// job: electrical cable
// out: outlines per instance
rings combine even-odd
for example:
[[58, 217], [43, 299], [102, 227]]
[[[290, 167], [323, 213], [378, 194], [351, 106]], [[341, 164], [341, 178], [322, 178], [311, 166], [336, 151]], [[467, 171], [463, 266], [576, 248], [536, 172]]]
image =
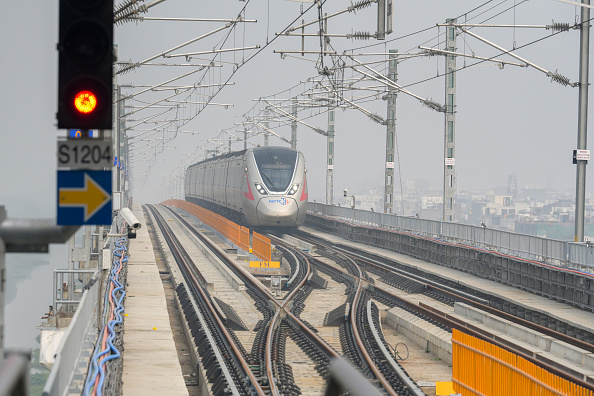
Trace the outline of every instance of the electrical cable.
[[104, 303], [104, 326], [101, 331], [99, 337], [101, 341], [97, 343], [90, 364], [91, 366], [86, 379], [83, 395], [101, 395], [103, 385], [105, 381], [105, 366], [109, 361], [120, 357], [120, 351], [115, 347], [114, 342], [116, 338], [115, 326], [123, 322], [122, 317], [122, 313], [124, 309], [122, 302], [125, 296], [125, 292], [123, 284], [119, 281], [119, 275], [122, 270], [124, 263], [128, 261], [128, 257], [124, 253], [127, 249], [125, 243], [128, 238], [119, 238], [115, 243], [116, 248], [112, 254], [119, 259], [113, 259], [109, 280], [109, 292], [105, 294]]

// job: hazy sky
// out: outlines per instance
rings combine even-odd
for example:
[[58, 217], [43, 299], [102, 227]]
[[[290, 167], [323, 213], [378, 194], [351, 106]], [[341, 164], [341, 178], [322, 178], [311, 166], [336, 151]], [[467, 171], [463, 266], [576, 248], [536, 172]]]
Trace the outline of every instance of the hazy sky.
[[[502, 69], [486, 62], [470, 68], [477, 60], [458, 58], [457, 82], [456, 135], [457, 186], [461, 189], [482, 189], [505, 184], [509, 173], [516, 173], [521, 188], [525, 185], [575, 189], [575, 167], [571, 162], [571, 151], [576, 147], [578, 88], [563, 87], [533, 68], [507, 66]], [[0, 202], [6, 205], [10, 217], [55, 217], [56, 137], [61, 134], [55, 127], [57, 73], [57, 41], [58, 1], [34, 0], [0, 3], [2, 63], [0, 77], [0, 123], [3, 137], [0, 146]], [[299, 83], [317, 75], [316, 55], [281, 58], [274, 50], [300, 50], [301, 38], [281, 36], [241, 68], [212, 102], [234, 104], [230, 109], [212, 105], [196, 116], [197, 105], [156, 119], [195, 118], [179, 130], [200, 132], [197, 135], [179, 134], [163, 148], [152, 148], [165, 134], [151, 135], [151, 141], [134, 140], [133, 174], [137, 201], [153, 202], [165, 198], [165, 186], [185, 167], [181, 161], [193, 161], [213, 144], [208, 139], [229, 137], [219, 131], [236, 127], [260, 97], [286, 98], [302, 93], [308, 85]], [[453, 17], [472, 23], [546, 25], [553, 21], [573, 24], [579, 16], [578, 8], [550, 0], [528, 1], [437, 1], [395, 1], [394, 32], [384, 41], [356, 41], [344, 38], [331, 38], [331, 45], [340, 53], [383, 53], [390, 49], [417, 53], [419, 44], [442, 49], [445, 30], [435, 25]], [[385, 129], [357, 110], [336, 111], [335, 196], [346, 187], [357, 193], [383, 186]], [[402, 181], [426, 180], [440, 186], [442, 180], [444, 115], [422, 106], [417, 99], [399, 93], [397, 105], [397, 133]], [[545, 29], [475, 28], [471, 31], [509, 50], [546, 69], [564, 74], [573, 82], [578, 80], [579, 32], [574, 30], [555, 35]], [[311, 4], [291, 1], [249, 1], [244, 17], [259, 20], [231, 31], [227, 29], [172, 53], [184, 53], [255, 45], [264, 46]], [[219, 22], [180, 22], [146, 21], [122, 23], [114, 29], [120, 61], [140, 62], [224, 25]], [[444, 104], [444, 57], [414, 57], [398, 64], [398, 83], [420, 96]], [[143, 15], [153, 17], [232, 18], [238, 15], [247, 2], [232, 0], [204, 1], [168, 0]], [[298, 129], [298, 149], [306, 154], [310, 196], [321, 201], [325, 196], [325, 166], [326, 138], [301, 125]], [[118, 77], [118, 84], [156, 85], [196, 68], [144, 66]], [[329, 33], [343, 34], [358, 31], [375, 31], [376, 5], [363, 10], [329, 19]], [[199, 72], [173, 84], [220, 83], [228, 78], [233, 67], [225, 62], [225, 67]], [[458, 36], [458, 52], [493, 58], [500, 52], [464, 34]], [[313, 116], [322, 110], [304, 110], [299, 113], [310, 125], [327, 130], [327, 113]], [[139, 95], [130, 105], [150, 104], [172, 94], [160, 91]], [[380, 96], [359, 105], [386, 118], [386, 103]], [[129, 116], [128, 127], [139, 121], [165, 109], [146, 109]], [[254, 50], [243, 53], [228, 53], [218, 60], [238, 63], [254, 54]], [[322, 11], [329, 14], [350, 6], [350, 2], [326, 1]], [[307, 37], [306, 50], [320, 50], [319, 38]], [[274, 131], [288, 139], [291, 128], [271, 126]], [[302, 18], [309, 22], [318, 16], [316, 6]], [[366, 61], [380, 60], [386, 57], [356, 56]], [[249, 140], [254, 144], [264, 144], [262, 135]], [[287, 145], [281, 140], [270, 137], [270, 144]], [[593, 177], [589, 171], [587, 189], [591, 193]], [[305, 33], [315, 33], [319, 27], [310, 25]], [[234, 142], [233, 149], [243, 149], [243, 142]], [[358, 75], [346, 69], [344, 79]], [[383, 72], [384, 63], [370, 65]], [[174, 61], [158, 57], [153, 63]], [[332, 65], [331, 57], [325, 57], [324, 65]], [[189, 100], [201, 101], [196, 93]]]

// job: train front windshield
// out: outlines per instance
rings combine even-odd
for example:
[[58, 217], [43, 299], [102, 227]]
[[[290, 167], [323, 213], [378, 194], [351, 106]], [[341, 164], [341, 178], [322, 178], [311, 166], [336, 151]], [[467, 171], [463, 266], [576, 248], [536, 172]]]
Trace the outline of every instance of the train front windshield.
[[255, 161], [263, 181], [267, 188], [272, 192], [285, 192], [291, 182], [296, 164], [297, 158], [297, 152], [293, 150], [282, 148], [259, 148], [253, 150]]

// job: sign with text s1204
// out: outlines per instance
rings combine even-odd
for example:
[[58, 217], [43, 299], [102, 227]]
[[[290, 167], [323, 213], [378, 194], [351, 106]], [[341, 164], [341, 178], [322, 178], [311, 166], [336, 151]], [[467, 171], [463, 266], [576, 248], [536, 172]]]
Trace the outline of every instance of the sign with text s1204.
[[113, 164], [111, 143], [109, 140], [89, 139], [73, 139], [75, 140], [58, 141], [57, 165], [59, 168], [82, 169], [99, 169], [110, 168]]

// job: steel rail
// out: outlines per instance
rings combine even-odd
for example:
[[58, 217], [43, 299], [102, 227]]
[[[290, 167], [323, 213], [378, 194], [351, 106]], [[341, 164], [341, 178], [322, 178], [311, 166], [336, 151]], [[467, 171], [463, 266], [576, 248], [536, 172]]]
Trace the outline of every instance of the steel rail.
[[356, 322], [357, 316], [357, 312], [360, 307], [360, 300], [364, 282], [363, 274], [359, 265], [355, 263], [352, 259], [348, 258], [355, 266], [359, 273], [357, 281], [357, 289], [351, 306], [350, 319], [352, 329], [360, 353], [364, 358], [366, 362], [382, 385], [387, 392], [391, 395], [398, 396], [398, 395], [386, 379], [369, 354], [364, 344], [361, 336], [359, 332], [359, 328]]
[[[398, 396], [398, 395], [369, 354], [365, 346], [356, 321], [357, 319], [357, 310], [366, 308], [360, 304], [362, 291], [365, 283], [367, 284], [360, 266], [349, 257], [346, 257], [352, 264], [357, 271], [357, 275], [347, 274], [357, 282], [357, 289], [350, 308], [349, 318], [358, 351], [383, 387], [386, 392], [392, 395]], [[407, 386], [407, 382], [403, 381]]]
[[[222, 337], [232, 349], [235, 355], [234, 360], [238, 362], [247, 376], [249, 377], [253, 388], [260, 395], [266, 395], [250, 368], [249, 365], [243, 356], [220, 317], [217, 310], [213, 307], [207, 294], [202, 286], [194, 274], [195, 266], [185, 250], [181, 244], [156, 208], [152, 205], [147, 205], [150, 210], [157, 221], [161, 229], [174, 244], [172, 246], [180, 256], [182, 263], [188, 270], [188, 274], [200, 293], [204, 302], [210, 310], [211, 316], [215, 320], [218, 325], [218, 330]], [[186, 255], [188, 259], [183, 259], [182, 253]], [[191, 269], [193, 265], [194, 270]]]
[[[374, 259], [338, 246], [333, 246], [333, 248], [347, 255], [358, 259], [369, 265], [413, 280], [425, 286], [426, 290], [438, 292], [446, 296], [485, 311], [489, 313], [526, 327], [588, 351], [594, 354], [594, 345], [529, 321], [497, 309], [487, 305], [488, 301], [482, 298], [470, 295], [447, 286], [439, 285], [435, 282], [426, 279], [422, 277], [391, 266]], [[315, 245], [320, 243], [301, 235], [293, 235]]]
[[[311, 267], [308, 260], [304, 257], [303, 258], [307, 265], [306, 274], [291, 292], [284, 297], [280, 305], [276, 310], [269, 327], [265, 356], [266, 356], [267, 372], [270, 389], [274, 395], [278, 395], [279, 393], [276, 383], [272, 365], [272, 346], [273, 334], [276, 328], [280, 323], [281, 313], [285, 308], [285, 307], [295, 296], [300, 289], [306, 282], [311, 271]], [[295, 260], [297, 267], [296, 276], [299, 268], [299, 260], [293, 253], [289, 251]]]
[[[233, 270], [244, 282], [246, 286], [249, 285], [267, 300], [275, 305], [277, 310], [283, 311], [287, 319], [300, 328], [300, 331], [323, 353], [329, 358], [342, 358], [324, 339], [314, 332], [299, 318], [290, 311], [287, 306], [289, 301], [285, 301], [279, 302], [260, 281], [255, 280], [251, 274], [228, 257], [226, 253], [218, 246], [211, 241], [198, 231], [177, 213], [170, 208], [163, 206], [185, 226], [192, 233], [199, 239], [208, 246], [214, 254]], [[296, 292], [298, 292], [298, 288], [295, 288], [288, 296], [291, 300]], [[308, 258], [300, 252], [296, 253], [306, 260]], [[303, 283], [307, 280], [307, 275], [302, 282]], [[306, 265], [310, 266], [309, 261]]]
[[456, 292], [450, 288], [436, 286], [433, 282], [429, 282], [413, 274], [402, 275], [404, 271], [400, 271], [388, 265], [354, 252], [343, 249], [339, 247], [334, 247], [338, 250], [348, 255], [355, 257], [360, 260], [365, 261], [368, 265], [378, 267], [396, 274], [410, 278], [424, 285], [429, 290], [433, 290], [448, 296], [489, 313], [531, 329], [539, 332], [588, 351], [594, 354], [594, 345], [529, 321], [527, 320], [499, 310], [477, 300], [480, 298], [470, 296], [466, 293], [460, 291]]
[[[484, 333], [477, 330], [472, 324], [464, 322], [442, 313], [437, 313], [435, 309], [421, 304], [417, 305], [399, 296], [393, 295], [391, 292], [376, 285], [369, 284], [369, 288], [373, 289], [385, 294], [398, 301], [406, 307], [450, 328], [459, 330], [480, 339], [491, 343], [501, 348], [509, 351], [539, 366], [560, 377], [564, 378], [594, 392], [594, 385], [571, 375], [567, 372], [561, 370], [556, 367], [537, 359], [530, 355], [496, 339]], [[300, 235], [293, 235], [293, 237], [299, 238], [305, 240], [314, 245], [321, 246], [325, 248], [329, 248], [329, 246], [325, 246], [316, 241], [310, 240]], [[332, 267], [346, 275], [351, 276], [348, 272]], [[327, 265], [321, 261], [318, 261], [324, 265]], [[521, 319], [513, 316], [511, 318]], [[494, 309], [488, 306], [489, 310]], [[359, 256], [357, 259], [363, 260]], [[330, 248], [335, 249], [334, 245]], [[587, 350], [590, 350], [590, 345]], [[368, 283], [365, 279], [364, 282]], [[558, 334], [566, 336], [560, 333]]]

